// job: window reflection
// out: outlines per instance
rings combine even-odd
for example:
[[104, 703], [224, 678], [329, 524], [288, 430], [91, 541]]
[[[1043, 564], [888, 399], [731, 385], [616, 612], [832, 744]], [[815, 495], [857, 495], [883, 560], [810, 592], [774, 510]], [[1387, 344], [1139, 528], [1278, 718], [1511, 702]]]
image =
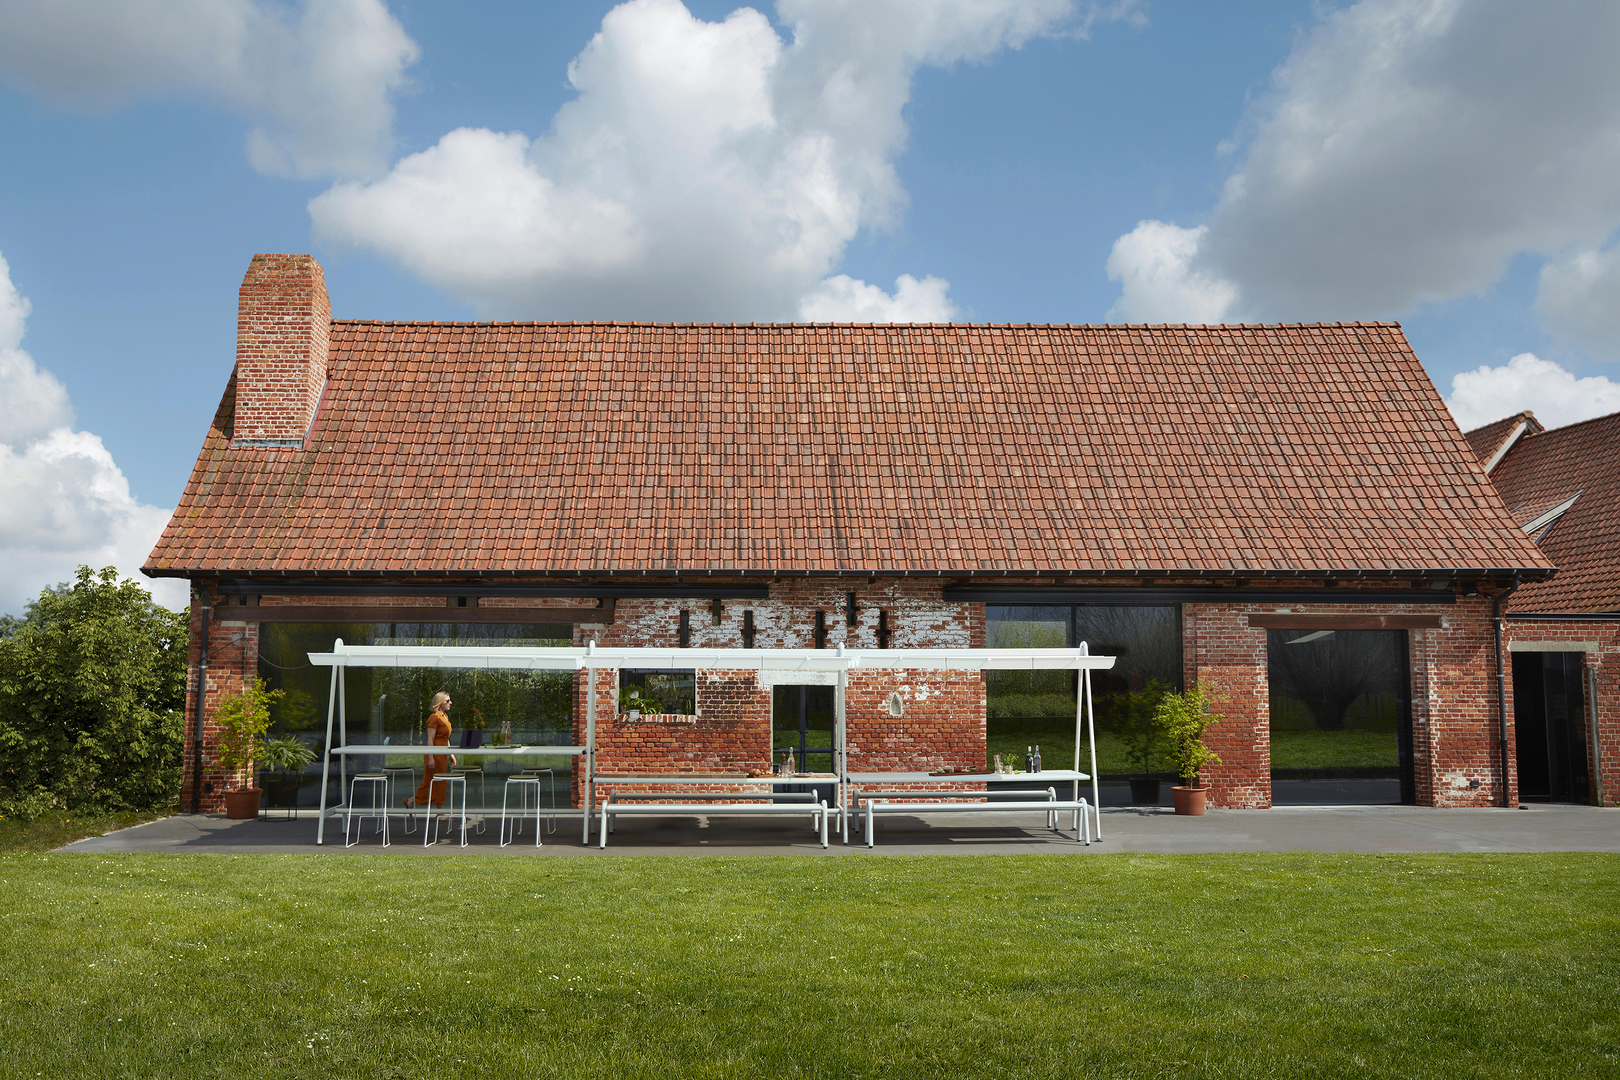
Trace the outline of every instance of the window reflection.
[[[986, 646], [993, 648], [1062, 648], [1086, 642], [1092, 654], [1118, 657], [1115, 669], [1091, 673], [1098, 730], [1098, 765], [1101, 776], [1160, 772], [1169, 769], [1149, 723], [1160, 693], [1182, 687], [1182, 641], [1179, 605], [993, 605], [986, 608]], [[1039, 744], [1048, 767], [1070, 767], [1073, 763], [1078, 675], [1069, 671], [987, 671], [987, 751], [1021, 763], [1026, 747]]]

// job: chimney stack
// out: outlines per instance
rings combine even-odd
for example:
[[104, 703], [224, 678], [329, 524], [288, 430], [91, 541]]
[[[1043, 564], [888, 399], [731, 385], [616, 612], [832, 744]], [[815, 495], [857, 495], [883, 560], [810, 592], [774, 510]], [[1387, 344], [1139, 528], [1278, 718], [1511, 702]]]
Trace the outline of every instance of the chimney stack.
[[312, 423], [326, 378], [331, 311], [322, 268], [310, 255], [286, 254], [255, 254], [240, 288], [233, 446], [301, 448]]

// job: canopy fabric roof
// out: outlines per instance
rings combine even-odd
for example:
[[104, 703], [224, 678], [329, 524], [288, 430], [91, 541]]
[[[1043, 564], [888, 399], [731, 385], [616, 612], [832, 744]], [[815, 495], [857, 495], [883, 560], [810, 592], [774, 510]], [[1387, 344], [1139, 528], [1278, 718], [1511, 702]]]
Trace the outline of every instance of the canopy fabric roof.
[[882, 650], [831, 650], [605, 647], [373, 646], [348, 645], [338, 638], [331, 652], [307, 654], [315, 666], [375, 668], [402, 667], [543, 670], [579, 670], [589, 668], [719, 669], [773, 671], [845, 671], [856, 669], [1041, 670], [1108, 670], [1114, 666], [1115, 656], [1092, 656], [1084, 649]]
[[1505, 510], [1395, 323], [1264, 326], [700, 325], [529, 323], [386, 323], [332, 321], [328, 380], [319, 413], [303, 450], [231, 447], [234, 383], [229, 384], [183, 497], [145, 569], [153, 575], [230, 572], [950, 571], [1423, 572], [1551, 569]]

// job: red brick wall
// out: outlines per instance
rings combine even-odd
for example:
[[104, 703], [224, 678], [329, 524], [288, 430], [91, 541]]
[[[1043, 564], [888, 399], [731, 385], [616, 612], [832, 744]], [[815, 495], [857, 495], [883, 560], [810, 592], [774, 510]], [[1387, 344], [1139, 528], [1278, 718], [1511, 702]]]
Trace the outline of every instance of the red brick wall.
[[[1569, 651], [1583, 651], [1583, 695], [1590, 696], [1592, 684], [1587, 672], [1596, 672], [1597, 690], [1596, 701], [1600, 757], [1594, 762], [1590, 747], [1590, 733], [1585, 739], [1589, 780], [1595, 776], [1601, 788], [1602, 805], [1620, 807], [1620, 618], [1613, 621], [1512, 621], [1507, 623], [1505, 641], [1534, 642], [1567, 642], [1571, 644]], [[1597, 643], [1596, 651], [1576, 650], [1576, 643]], [[1586, 722], [1591, 721], [1591, 706], [1588, 702]]]
[[[1503, 801], [1495, 651], [1489, 599], [1461, 599], [1443, 612], [1444, 629], [1417, 631], [1409, 633], [1409, 658], [1413, 673], [1413, 731], [1417, 803], [1435, 806], [1502, 806]], [[1513, 706], [1510, 670], [1505, 685], [1509, 746], [1513, 738]], [[1517, 803], [1516, 780], [1509, 757], [1507, 806]]]
[[331, 310], [321, 266], [308, 255], [260, 255], [255, 255], [240, 287], [233, 439], [304, 440], [313, 419], [326, 378]]
[[[204, 697], [202, 790], [200, 808], [204, 812], [223, 812], [223, 791], [242, 777], [225, 773], [217, 764], [218, 727], [213, 718], [218, 701], [223, 696], [239, 692], [249, 686], [257, 674], [258, 624], [216, 621], [210, 626], [207, 683]], [[194, 747], [201, 633], [208, 620], [208, 609], [205, 600], [194, 599], [191, 610], [191, 635], [188, 674], [183, 779], [180, 805], [185, 812], [190, 811], [196, 781]]]
[[[846, 724], [851, 772], [932, 771], [949, 767], [984, 771], [986, 748], [986, 684], [978, 672], [906, 670], [855, 670], [850, 673], [846, 693]], [[888, 705], [891, 693], [898, 693], [902, 700], [902, 716], [892, 717]]]

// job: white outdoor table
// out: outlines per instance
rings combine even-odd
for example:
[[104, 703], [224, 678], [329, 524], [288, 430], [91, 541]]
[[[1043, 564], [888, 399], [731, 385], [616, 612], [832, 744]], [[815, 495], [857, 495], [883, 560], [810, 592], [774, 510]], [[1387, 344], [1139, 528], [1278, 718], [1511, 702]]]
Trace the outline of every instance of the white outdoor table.
[[[341, 757], [383, 756], [392, 755], [417, 756], [425, 758], [429, 756], [530, 757], [562, 756], [577, 757], [586, 754], [586, 747], [555, 745], [516, 745], [467, 748], [421, 744], [350, 744], [331, 748], [330, 755]], [[317, 844], [323, 843], [325, 819], [329, 816], [339, 816], [345, 808], [348, 794], [345, 789], [346, 773], [340, 770], [340, 803], [327, 807], [327, 784], [322, 782]], [[384, 812], [391, 816], [406, 816], [409, 811], [388, 807]], [[559, 816], [569, 815], [573, 811], [557, 811]]]
[[953, 783], [1032, 782], [1076, 782], [1090, 780], [1090, 774], [1081, 771], [1052, 769], [1035, 772], [1025, 772], [1001, 774], [993, 773], [969, 773], [935, 774], [923, 772], [880, 772], [868, 773], [850, 772], [847, 779], [853, 784], [892, 783], [928, 783], [949, 782]]

